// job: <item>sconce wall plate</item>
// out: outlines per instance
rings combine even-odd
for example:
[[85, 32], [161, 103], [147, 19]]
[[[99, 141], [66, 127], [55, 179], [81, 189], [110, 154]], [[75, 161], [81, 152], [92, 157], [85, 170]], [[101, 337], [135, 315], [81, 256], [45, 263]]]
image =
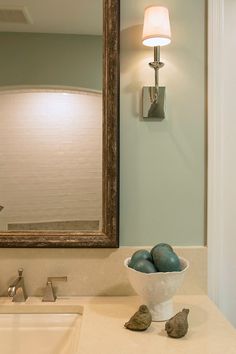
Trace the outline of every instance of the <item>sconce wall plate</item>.
[[148, 86], [144, 87], [142, 93], [143, 99], [142, 98], [143, 103], [143, 118], [146, 119], [153, 120], [151, 119], [162, 120], [165, 118], [165, 100], [166, 88], [164, 87], [159, 87], [158, 101], [156, 102], [155, 100], [153, 101], [152, 97], [154, 97], [156, 91], [156, 87], [154, 86]]

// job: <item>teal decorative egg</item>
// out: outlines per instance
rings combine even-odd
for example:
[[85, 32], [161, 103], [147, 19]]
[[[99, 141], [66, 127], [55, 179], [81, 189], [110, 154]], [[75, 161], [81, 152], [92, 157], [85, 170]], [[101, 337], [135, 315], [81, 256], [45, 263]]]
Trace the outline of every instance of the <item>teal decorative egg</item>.
[[155, 252], [160, 249], [166, 249], [173, 252], [173, 248], [168, 244], [164, 243], [160, 243], [156, 245], [151, 249], [151, 251], [150, 252], [153, 258]]
[[157, 270], [154, 264], [148, 260], [144, 259], [138, 259], [131, 267], [137, 271], [145, 273], [153, 273], [157, 272]]
[[136, 261], [141, 259], [148, 260], [151, 262], [152, 262], [152, 257], [149, 251], [145, 250], [146, 249], [142, 249], [137, 251], [132, 255], [130, 262], [129, 263], [129, 267], [133, 268], [133, 266]]
[[171, 251], [167, 249], [163, 248], [164, 249], [160, 249], [155, 252], [154, 251], [153, 261], [155, 265], [161, 273], [162, 272], [168, 272], [179, 271], [181, 270], [180, 261], [178, 257], [175, 252]]

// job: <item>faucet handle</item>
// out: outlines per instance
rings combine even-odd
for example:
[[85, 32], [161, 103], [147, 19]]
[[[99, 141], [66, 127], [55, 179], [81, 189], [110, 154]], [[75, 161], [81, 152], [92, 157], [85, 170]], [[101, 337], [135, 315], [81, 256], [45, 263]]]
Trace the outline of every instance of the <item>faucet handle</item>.
[[67, 280], [67, 276], [64, 276], [60, 277], [49, 277], [47, 278], [47, 282], [44, 295], [42, 301], [45, 302], [55, 302], [57, 297], [56, 296], [54, 289], [52, 285], [52, 282], [55, 281], [62, 281], [66, 282]]

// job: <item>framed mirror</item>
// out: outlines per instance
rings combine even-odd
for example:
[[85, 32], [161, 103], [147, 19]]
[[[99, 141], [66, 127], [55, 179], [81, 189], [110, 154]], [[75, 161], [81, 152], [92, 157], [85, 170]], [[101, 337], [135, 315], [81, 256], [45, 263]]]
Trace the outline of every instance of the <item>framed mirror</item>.
[[0, 81], [0, 247], [39, 247], [43, 248], [64, 247], [119, 247], [119, 207], [119, 190], [118, 186], [119, 154], [119, 39], [120, 0], [68, 0], [64, 2], [42, 0], [40, 4], [35, 0], [27, 0], [24, 7], [16, 7], [17, 1], [8, 1], [9, 5], [0, 0], [0, 44], [4, 54], [0, 59], [2, 74]]

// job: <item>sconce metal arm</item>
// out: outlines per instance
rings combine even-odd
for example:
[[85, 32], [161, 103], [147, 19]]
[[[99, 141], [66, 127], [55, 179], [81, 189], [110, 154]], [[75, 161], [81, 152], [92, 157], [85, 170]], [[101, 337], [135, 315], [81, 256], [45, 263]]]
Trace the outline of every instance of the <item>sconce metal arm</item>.
[[155, 46], [154, 49], [154, 61], [149, 63], [149, 66], [154, 69], [155, 73], [155, 92], [154, 97], [151, 98], [153, 104], [158, 102], [159, 92], [159, 69], [161, 69], [164, 65], [164, 63], [162, 62], [160, 62], [160, 46]]

